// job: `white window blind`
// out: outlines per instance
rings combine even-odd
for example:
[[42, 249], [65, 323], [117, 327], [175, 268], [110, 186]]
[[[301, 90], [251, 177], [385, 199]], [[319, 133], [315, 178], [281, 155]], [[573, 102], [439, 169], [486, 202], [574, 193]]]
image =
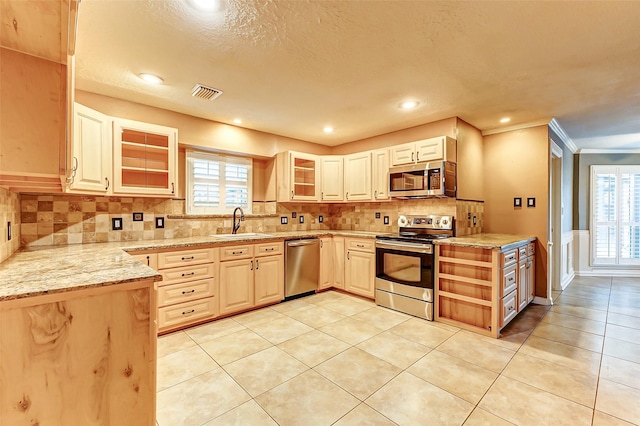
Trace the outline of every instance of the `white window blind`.
[[241, 207], [245, 213], [251, 213], [252, 195], [252, 159], [214, 154], [197, 151], [187, 151], [187, 175], [186, 202], [188, 214], [219, 214], [232, 213], [236, 207]]
[[640, 166], [591, 166], [591, 204], [592, 220], [591, 224], [592, 236], [592, 265], [640, 265]]

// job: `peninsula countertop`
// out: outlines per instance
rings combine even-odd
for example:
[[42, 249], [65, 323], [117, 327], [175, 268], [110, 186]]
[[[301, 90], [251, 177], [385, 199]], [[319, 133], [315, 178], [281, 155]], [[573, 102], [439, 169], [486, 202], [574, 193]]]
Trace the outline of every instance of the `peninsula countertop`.
[[209, 236], [157, 240], [112, 242], [39, 247], [21, 249], [0, 265], [0, 302], [4, 301], [103, 286], [114, 285], [147, 280], [160, 281], [163, 276], [126, 253], [145, 250], [182, 249], [263, 241], [286, 240], [327, 236], [338, 236], [362, 238], [374, 238], [381, 233], [372, 232], [329, 230], [280, 232], [257, 236], [238, 237], [233, 239], [222, 238], [215, 235]]
[[500, 234], [484, 233], [471, 235], [461, 237], [457, 237], [434, 240], [434, 243], [440, 245], [451, 245], [493, 249], [508, 250], [511, 248], [536, 240], [536, 236], [524, 235]]

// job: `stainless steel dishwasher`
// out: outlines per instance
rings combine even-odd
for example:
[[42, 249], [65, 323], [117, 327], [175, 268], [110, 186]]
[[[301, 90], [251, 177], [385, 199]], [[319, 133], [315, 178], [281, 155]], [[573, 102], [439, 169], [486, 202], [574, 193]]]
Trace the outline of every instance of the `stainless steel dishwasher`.
[[285, 265], [285, 300], [294, 298], [317, 290], [319, 281], [320, 243], [320, 239], [301, 239], [286, 241]]

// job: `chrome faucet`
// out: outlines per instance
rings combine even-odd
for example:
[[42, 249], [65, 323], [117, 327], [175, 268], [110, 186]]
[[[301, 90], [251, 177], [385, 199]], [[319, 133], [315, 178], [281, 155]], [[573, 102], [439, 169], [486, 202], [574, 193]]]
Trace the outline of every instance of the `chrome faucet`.
[[[244, 212], [243, 212], [242, 208], [238, 207], [236, 207], [233, 212], [233, 225], [232, 234], [236, 234], [240, 227], [241, 223], [241, 221], [245, 220]], [[239, 209], [240, 215], [239, 220], [236, 221], [236, 215]]]

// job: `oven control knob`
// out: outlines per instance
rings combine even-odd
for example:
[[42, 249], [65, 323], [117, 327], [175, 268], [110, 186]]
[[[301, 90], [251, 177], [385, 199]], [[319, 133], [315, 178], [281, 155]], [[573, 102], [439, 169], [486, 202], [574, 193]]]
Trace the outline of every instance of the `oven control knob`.
[[409, 222], [406, 216], [402, 215], [401, 214], [398, 218], [398, 226], [401, 227], [405, 227], [409, 226]]
[[448, 220], [447, 218], [443, 218], [441, 222], [442, 225], [444, 226], [448, 225]]

